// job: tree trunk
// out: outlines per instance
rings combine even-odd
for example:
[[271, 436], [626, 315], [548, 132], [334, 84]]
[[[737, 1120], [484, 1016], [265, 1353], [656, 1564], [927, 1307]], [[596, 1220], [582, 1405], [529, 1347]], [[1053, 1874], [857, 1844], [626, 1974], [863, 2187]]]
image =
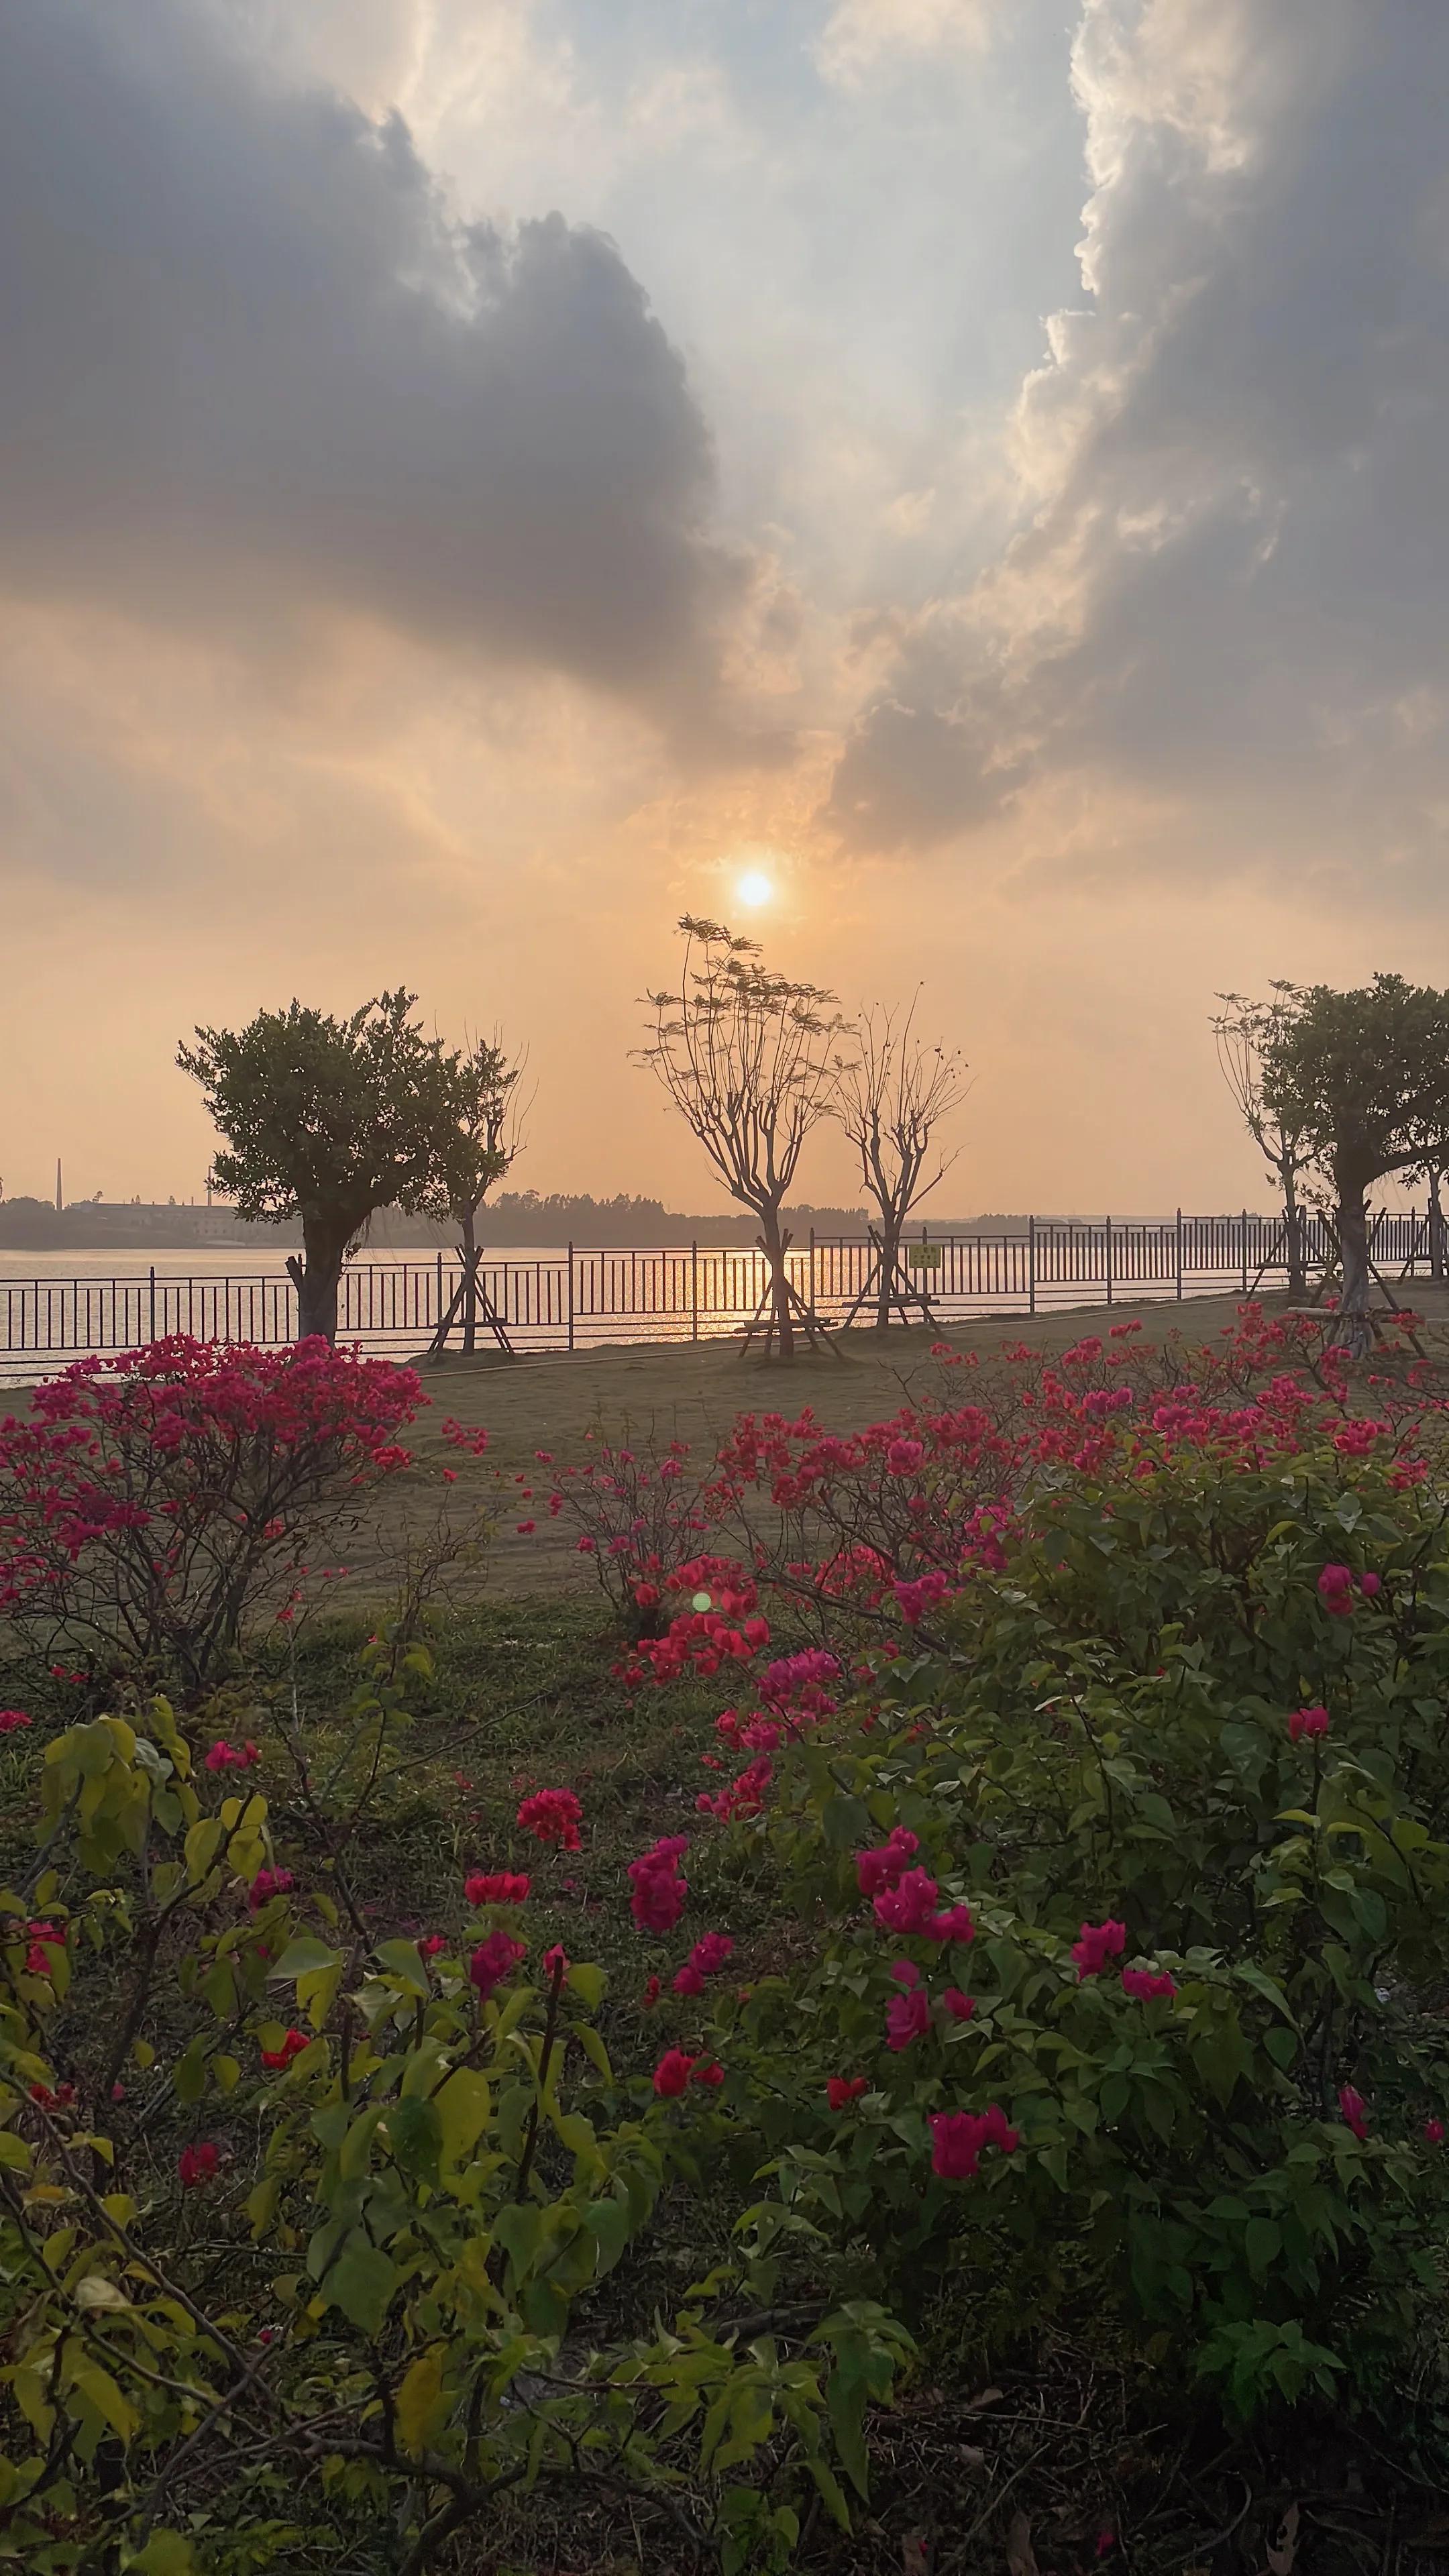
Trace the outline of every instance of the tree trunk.
[[1339, 1308], [1344, 1330], [1337, 1336], [1338, 1344], [1359, 1360], [1367, 1356], [1373, 1344], [1368, 1316], [1370, 1283], [1367, 1212], [1364, 1188], [1340, 1180], [1337, 1219], [1342, 1259], [1342, 1291]]
[[780, 1359], [788, 1361], [794, 1357], [794, 1330], [788, 1291], [786, 1261], [787, 1238], [782, 1235], [777, 1209], [761, 1213], [761, 1238], [769, 1270], [772, 1320]]
[[883, 1332], [889, 1329], [891, 1308], [896, 1292], [896, 1270], [901, 1248], [901, 1221], [893, 1212], [887, 1215], [883, 1210], [881, 1240], [881, 1271], [877, 1298], [876, 1329]]
[[299, 1264], [294, 1257], [287, 1263], [298, 1293], [298, 1340], [318, 1335], [334, 1345], [337, 1337], [339, 1286], [349, 1235], [338, 1236], [335, 1228], [309, 1226], [304, 1218], [304, 1258]]
[[475, 1265], [476, 1259], [476, 1209], [470, 1205], [461, 1216], [462, 1245], [466, 1257], [462, 1315], [462, 1348], [465, 1355], [473, 1355], [476, 1346], [477, 1294]]
[[1427, 1175], [1429, 1195], [1428, 1217], [1430, 1271], [1431, 1279], [1438, 1284], [1443, 1284], [1446, 1271], [1445, 1219], [1440, 1197], [1441, 1174], [1438, 1169], [1431, 1169]]
[[1285, 1154], [1281, 1166], [1281, 1176], [1284, 1198], [1287, 1259], [1287, 1292], [1290, 1303], [1304, 1303], [1308, 1292], [1304, 1243], [1304, 1221], [1297, 1197], [1295, 1169], [1291, 1155]]

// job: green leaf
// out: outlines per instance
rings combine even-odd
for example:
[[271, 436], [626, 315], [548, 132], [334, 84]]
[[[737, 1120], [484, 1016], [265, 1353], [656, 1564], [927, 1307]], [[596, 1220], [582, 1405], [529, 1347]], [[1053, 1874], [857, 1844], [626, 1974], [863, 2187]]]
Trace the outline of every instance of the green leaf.
[[374, 1954], [378, 1962], [411, 1993], [426, 1999], [430, 1991], [428, 1980], [416, 1943], [406, 1939], [394, 1939], [379, 1943]]
[[417, 2178], [431, 2183], [437, 2180], [443, 2141], [443, 2121], [436, 2101], [413, 2097], [400, 2100], [389, 2111], [386, 2122], [387, 2143], [394, 2159], [403, 2170]]
[[123, 2561], [127, 2576], [195, 2576], [196, 2561], [191, 2541], [179, 2532], [155, 2531], [137, 2555], [128, 2555]]
[[1253, 2278], [1261, 2278], [1278, 2258], [1282, 2248], [1282, 2231], [1274, 2222], [1262, 2216], [1254, 2216], [1249, 2220], [1244, 2233], [1244, 2249]]
[[446, 2347], [437, 2345], [411, 2363], [396, 2393], [394, 2418], [404, 2447], [416, 2456], [421, 2454], [435, 2437], [446, 2409], [441, 2403]]
[[343, 1954], [314, 1936], [300, 1935], [290, 1941], [272, 1972], [279, 1977], [294, 1979], [304, 1974], [335, 1966], [340, 1969], [343, 1964]]
[[606, 1972], [595, 1964], [583, 1962], [570, 1964], [566, 1980], [569, 1991], [577, 1996], [588, 2011], [595, 2011], [602, 2002], [608, 1983]]
[[397, 2282], [397, 2266], [360, 2230], [352, 2229], [322, 2282], [323, 2294], [363, 2333], [374, 2336], [381, 2331]]
[[489, 2122], [491, 2105], [490, 2089], [487, 2078], [475, 2069], [458, 2068], [450, 2075], [434, 2099], [440, 2122], [441, 2159], [444, 2166], [456, 2166], [470, 2151]]
[[597, 2276], [602, 2277], [619, 2261], [627, 2247], [631, 2233], [628, 2210], [623, 2202], [611, 2198], [592, 2201], [584, 2209], [585, 2225], [598, 2244]]
[[534, 2204], [512, 2204], [501, 2208], [494, 2217], [493, 2234], [509, 2254], [512, 2276], [515, 2282], [521, 2279], [537, 2256], [542, 2228], [542, 2213]]

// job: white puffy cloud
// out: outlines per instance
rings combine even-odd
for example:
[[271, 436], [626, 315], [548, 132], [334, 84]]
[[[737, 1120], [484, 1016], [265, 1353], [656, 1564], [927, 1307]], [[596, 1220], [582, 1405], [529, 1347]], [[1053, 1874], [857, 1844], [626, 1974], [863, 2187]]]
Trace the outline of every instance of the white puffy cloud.
[[996, 0], [835, 0], [815, 45], [816, 59], [825, 78], [847, 88], [856, 88], [884, 73], [917, 65], [924, 59], [962, 50], [977, 52], [989, 39]]
[[[1449, 804], [1449, 631], [1442, 612], [1449, 572], [1449, 196], [1441, 137], [1449, 76], [1449, 11], [1404, 0], [1085, 0], [1073, 58], [1091, 181], [1080, 260], [1089, 302], [1052, 318], [1047, 362], [1025, 382], [1013, 432], [1022, 526], [1006, 551], [960, 593], [939, 595], [914, 618], [849, 740], [833, 789], [833, 819], [858, 845], [928, 846], [1010, 815], [1028, 846], [1084, 854], [1083, 815], [1129, 814], [1126, 855], [1207, 865], [1315, 858], [1339, 867], [1396, 862], [1411, 890], [1440, 855]], [[1109, 822], [1095, 855], [1124, 854]]]

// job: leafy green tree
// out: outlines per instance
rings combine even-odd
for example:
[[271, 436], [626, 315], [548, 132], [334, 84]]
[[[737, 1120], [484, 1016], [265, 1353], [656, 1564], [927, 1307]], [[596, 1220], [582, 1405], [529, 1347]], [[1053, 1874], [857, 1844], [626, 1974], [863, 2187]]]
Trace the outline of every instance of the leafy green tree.
[[780, 1216], [810, 1130], [834, 1110], [843, 1068], [835, 1041], [847, 1028], [839, 1013], [826, 1013], [836, 995], [771, 972], [758, 963], [759, 945], [711, 921], [685, 915], [678, 924], [686, 946], [679, 986], [646, 996], [653, 1018], [649, 1045], [640, 1052], [706, 1152], [732, 1198], [756, 1214], [768, 1270], [771, 1317], [765, 1348], [776, 1342], [782, 1360], [794, 1356], [793, 1295], [786, 1264], [789, 1239]]
[[1449, 991], [1410, 985], [1402, 976], [1378, 974], [1369, 985], [1342, 992], [1320, 984], [1302, 991], [1275, 1017], [1262, 1054], [1262, 1102], [1281, 1131], [1299, 1138], [1334, 1194], [1342, 1260], [1343, 1344], [1359, 1357], [1370, 1348], [1367, 1192], [1377, 1179], [1449, 1161]]
[[300, 1217], [305, 1256], [288, 1264], [298, 1288], [299, 1334], [335, 1339], [341, 1268], [378, 1208], [395, 1205], [410, 1213], [445, 1217], [467, 1185], [459, 1059], [423, 1033], [411, 1016], [416, 997], [401, 987], [370, 1000], [345, 1021], [292, 1002], [285, 1011], [261, 1013], [240, 1032], [198, 1027], [195, 1045], [178, 1049], [178, 1065], [198, 1082], [227, 1145], [213, 1160], [216, 1185], [232, 1194], [243, 1218], [278, 1223]]

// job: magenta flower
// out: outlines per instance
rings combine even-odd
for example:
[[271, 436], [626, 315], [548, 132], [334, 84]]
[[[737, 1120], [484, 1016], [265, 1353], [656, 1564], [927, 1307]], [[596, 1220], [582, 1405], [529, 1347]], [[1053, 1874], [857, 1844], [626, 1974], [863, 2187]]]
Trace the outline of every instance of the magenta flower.
[[1340, 2088], [1338, 2099], [1341, 2116], [1356, 2138], [1362, 2141], [1366, 2139], [1368, 2132], [1366, 2105], [1360, 2093], [1351, 2085], [1345, 2085]]
[[983, 2148], [993, 2146], [1006, 2155], [1017, 2151], [1020, 2134], [1008, 2124], [998, 2104], [991, 2104], [983, 2115], [963, 2112], [933, 2114], [930, 2120], [933, 2142], [932, 2165], [934, 2173], [942, 2179], [966, 2179], [975, 2177]]
[[1120, 1956], [1125, 1946], [1126, 1928], [1123, 1922], [1110, 1918], [1098, 1927], [1082, 1922], [1078, 1940], [1073, 1944], [1072, 1955], [1077, 1963], [1079, 1983], [1104, 1972], [1109, 1956]]
[[1290, 1716], [1288, 1729], [1291, 1741], [1296, 1743], [1304, 1739], [1323, 1738], [1329, 1731], [1328, 1712], [1324, 1706], [1317, 1704], [1297, 1711]]
[[892, 1829], [885, 1845], [857, 1853], [857, 1878], [861, 1894], [873, 1898], [886, 1889], [895, 1887], [905, 1873], [919, 1848], [918, 1838], [907, 1829], [898, 1826]]
[[1178, 1993], [1174, 1980], [1166, 1973], [1155, 1973], [1135, 1967], [1123, 1969], [1121, 1979], [1123, 1990], [1129, 1997], [1144, 2002], [1160, 1999], [1171, 1999]]
[[889, 2001], [886, 2014], [887, 2044], [892, 2053], [901, 2053], [930, 2030], [930, 2006], [928, 1993], [923, 1986], [915, 1985]]
[[501, 1929], [496, 1929], [473, 1951], [469, 1965], [469, 1977], [485, 2003], [526, 1953], [526, 1945]]

